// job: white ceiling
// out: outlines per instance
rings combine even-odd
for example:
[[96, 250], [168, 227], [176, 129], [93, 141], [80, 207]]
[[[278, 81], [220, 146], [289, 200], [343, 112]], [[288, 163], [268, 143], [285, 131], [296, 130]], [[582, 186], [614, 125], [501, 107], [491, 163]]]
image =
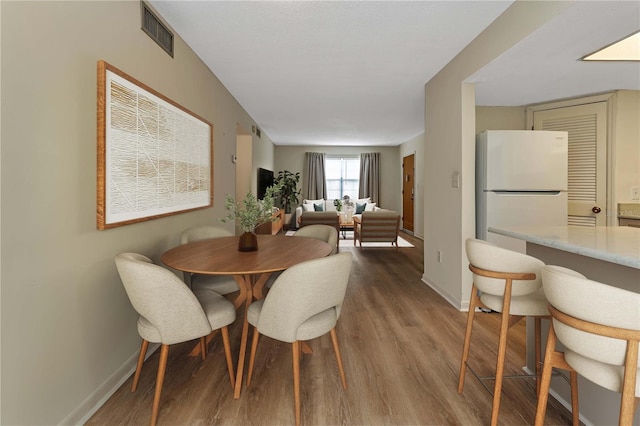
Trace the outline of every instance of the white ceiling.
[[[399, 145], [424, 131], [424, 85], [430, 79], [510, 5], [513, 1], [286, 1], [208, 1], [150, 0], [151, 5], [215, 74], [276, 145]], [[476, 101], [478, 105], [517, 106], [617, 89], [640, 90], [640, 62], [614, 63], [582, 63], [579, 58], [640, 29], [640, 1], [577, 1], [560, 16], [518, 44], [468, 80], [476, 83]]]

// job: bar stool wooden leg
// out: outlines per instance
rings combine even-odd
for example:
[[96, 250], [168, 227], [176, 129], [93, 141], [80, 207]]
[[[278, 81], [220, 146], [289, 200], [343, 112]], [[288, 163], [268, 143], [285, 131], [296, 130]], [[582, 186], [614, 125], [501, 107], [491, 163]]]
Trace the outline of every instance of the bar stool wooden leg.
[[573, 426], [579, 426], [578, 384], [577, 377], [577, 373], [568, 365], [564, 359], [564, 354], [555, 350], [557, 339], [555, 332], [552, 325], [550, 325], [545, 352], [545, 359], [542, 372], [539, 397], [536, 411], [535, 422], [535, 426], [543, 426], [545, 417], [551, 379], [552, 371], [554, 367], [562, 368], [570, 372], [571, 395], [572, 413], [572, 422]]
[[571, 398], [572, 410], [572, 426], [579, 426], [580, 423], [579, 418], [578, 387], [578, 376], [576, 371], [570, 371]]
[[458, 389], [458, 393], [462, 393], [463, 391], [465, 376], [466, 374], [467, 362], [469, 354], [471, 337], [475, 311], [478, 304], [477, 290], [474, 283], [471, 290], [471, 297], [466, 326], [465, 336], [464, 340], [459, 377]]
[[[545, 359], [542, 372], [540, 387], [541, 387], [536, 411], [535, 426], [542, 426], [544, 423], [544, 419], [546, 414], [546, 410], [551, 379], [551, 375], [553, 366], [552, 359], [554, 355], [556, 341], [556, 337], [552, 325], [550, 325], [545, 354]], [[572, 400], [574, 393], [572, 390]]]
[[625, 368], [622, 391], [622, 397], [620, 411], [619, 423], [620, 425], [633, 423], [633, 416], [636, 404], [635, 401], [635, 395], [638, 359], [639, 347], [639, 341], [629, 340], [627, 344]]
[[535, 358], [535, 369], [536, 379], [535, 377], [536, 385], [536, 394], [539, 398], [540, 393], [540, 389], [541, 361], [541, 317], [536, 317], [534, 321]]
[[497, 425], [498, 413], [499, 411], [501, 394], [504, 371], [504, 362], [506, 354], [506, 350], [509, 316], [508, 311], [501, 313], [500, 335], [499, 340], [498, 351], [496, 365], [496, 372], [492, 408], [491, 425]]
[[498, 351], [496, 365], [496, 373], [492, 409], [491, 424], [492, 426], [497, 425], [501, 394], [504, 371], [504, 363], [506, 352], [507, 337], [510, 324], [510, 320], [509, 309], [511, 301], [512, 280], [508, 278], [505, 284], [505, 290], [503, 302], [503, 307], [501, 315], [500, 331], [499, 338]]

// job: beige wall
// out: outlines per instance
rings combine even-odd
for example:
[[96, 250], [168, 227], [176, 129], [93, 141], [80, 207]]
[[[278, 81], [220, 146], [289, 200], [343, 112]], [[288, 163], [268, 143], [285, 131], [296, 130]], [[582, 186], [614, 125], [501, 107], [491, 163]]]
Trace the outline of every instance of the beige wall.
[[[471, 278], [464, 251], [464, 240], [475, 235], [475, 218], [474, 169], [476, 125], [475, 92], [473, 85], [463, 83], [467, 78], [564, 10], [571, 2], [532, 2], [516, 1], [510, 7], [433, 78], [425, 85], [425, 169], [424, 184], [425, 192], [424, 271], [423, 280], [455, 306], [465, 310], [468, 306], [471, 284]], [[452, 188], [451, 178], [456, 171], [461, 174], [461, 188]], [[437, 251], [442, 251], [442, 261], [438, 262]]]
[[627, 203], [631, 202], [638, 203], [640, 200], [631, 200], [631, 193], [632, 187], [640, 187], [640, 91], [617, 91], [614, 100], [615, 120], [614, 129], [614, 156], [615, 160], [613, 177], [615, 188], [615, 203]]
[[[76, 424], [132, 371], [140, 341], [136, 329], [136, 316], [125, 294], [112, 260], [118, 252], [136, 251], [158, 260], [162, 252], [178, 243], [179, 234], [190, 225], [215, 224], [224, 213], [224, 193], [234, 193], [235, 172], [231, 157], [236, 151], [236, 126], [251, 130], [253, 120], [179, 37], [175, 41], [175, 59], [168, 56], [140, 28], [140, 2], [46, 2], [0, 2], [2, 39], [1, 160], [1, 298], [2, 424]], [[100, 58], [115, 66], [214, 124], [215, 207], [104, 231], [96, 231], [96, 63]], [[253, 160], [272, 167], [273, 145], [264, 133], [261, 140], [254, 137]]]
[[524, 130], [526, 125], [526, 114], [525, 107], [501, 107], [477, 106], [475, 110], [476, 134], [486, 130]]
[[[398, 146], [365, 146], [351, 147], [317, 146], [301, 146], [275, 145], [274, 172], [277, 176], [278, 171], [283, 170], [298, 172], [303, 176], [305, 152], [323, 152], [329, 155], [352, 155], [367, 152], [380, 152], [381, 163], [380, 167], [381, 181], [379, 206], [392, 210], [401, 211], [401, 179], [399, 150]], [[305, 183], [303, 177], [300, 187], [304, 191]], [[307, 196], [303, 192], [302, 199]]]

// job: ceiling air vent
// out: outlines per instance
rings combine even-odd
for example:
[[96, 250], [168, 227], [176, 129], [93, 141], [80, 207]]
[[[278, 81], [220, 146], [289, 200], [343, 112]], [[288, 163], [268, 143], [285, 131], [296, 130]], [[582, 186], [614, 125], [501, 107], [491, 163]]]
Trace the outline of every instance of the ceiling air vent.
[[146, 33], [164, 50], [173, 58], [173, 33], [168, 29], [145, 3], [141, 1], [142, 30]]

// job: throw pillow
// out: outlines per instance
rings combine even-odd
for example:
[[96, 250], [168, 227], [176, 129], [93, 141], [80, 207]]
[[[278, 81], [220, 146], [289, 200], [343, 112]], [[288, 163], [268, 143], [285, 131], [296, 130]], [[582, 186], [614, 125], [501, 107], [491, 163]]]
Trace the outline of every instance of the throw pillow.
[[312, 203], [304, 203], [303, 206], [303, 212], [308, 212], [315, 211], [314, 204]]
[[366, 203], [360, 204], [361, 203], [356, 203], [356, 209], [355, 214], [362, 214], [365, 209], [367, 204]]
[[324, 203], [319, 203], [315, 204], [314, 202], [313, 207], [314, 205], [314, 211], [324, 211]]
[[364, 211], [374, 211], [376, 206], [376, 203], [366, 203], [366, 206]]
[[325, 200], [324, 199], [320, 199], [314, 200], [304, 199], [303, 202], [303, 204], [308, 204], [306, 203], [313, 204], [324, 203]]

